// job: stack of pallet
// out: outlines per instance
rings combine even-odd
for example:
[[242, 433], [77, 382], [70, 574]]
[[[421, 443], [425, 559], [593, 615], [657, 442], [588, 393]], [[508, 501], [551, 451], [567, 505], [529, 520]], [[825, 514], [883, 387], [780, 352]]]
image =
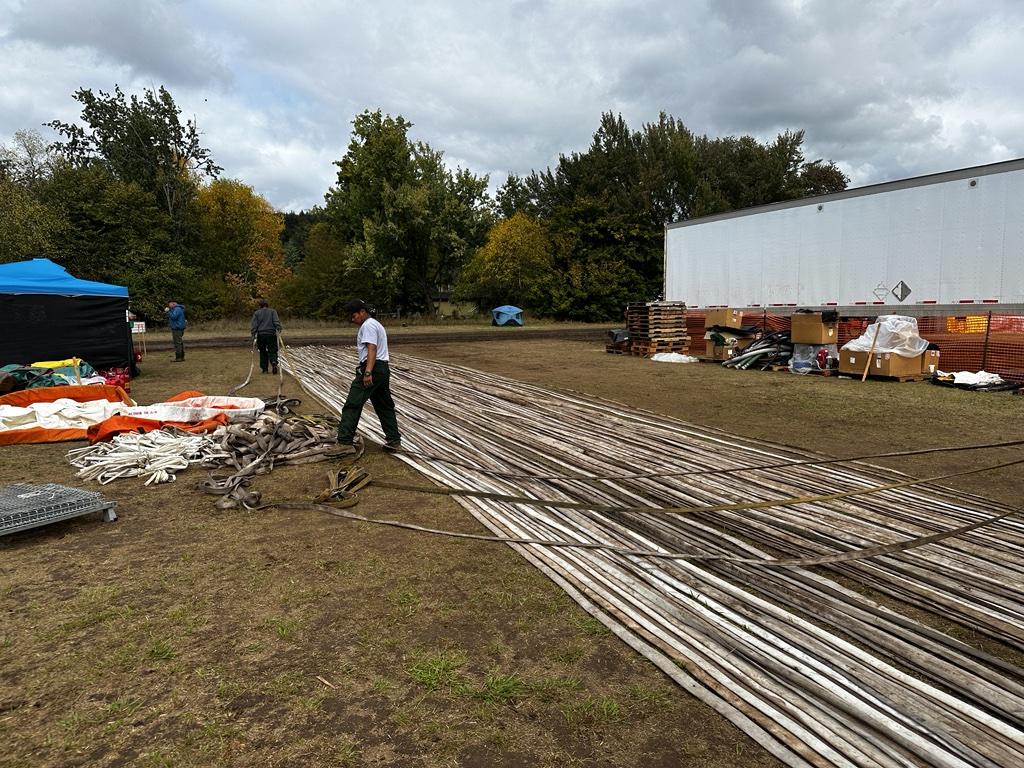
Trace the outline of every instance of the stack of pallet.
[[637, 303], [628, 305], [626, 314], [627, 328], [631, 340], [630, 353], [636, 356], [648, 356], [663, 352], [687, 353], [689, 346], [689, 336], [686, 324], [686, 305], [682, 302], [652, 302], [643, 304]]

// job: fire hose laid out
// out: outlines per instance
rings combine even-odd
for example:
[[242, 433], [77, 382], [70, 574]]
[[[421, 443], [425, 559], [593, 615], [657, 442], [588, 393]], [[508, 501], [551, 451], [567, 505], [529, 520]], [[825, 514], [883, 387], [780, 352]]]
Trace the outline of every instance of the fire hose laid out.
[[[553, 391], [473, 370], [403, 356], [391, 378], [406, 450], [397, 456], [444, 488], [479, 492], [453, 497], [496, 536], [518, 540], [509, 544], [632, 647], [790, 766], [1003, 766], [1024, 764], [1024, 676], [1018, 668], [866, 597], [856, 590], [866, 587], [930, 611], [1020, 650], [1024, 648], [1024, 522], [1013, 508], [934, 486], [864, 462], [837, 460], [728, 434], [579, 394]], [[353, 354], [325, 348], [292, 349], [287, 367], [315, 397], [340, 410]], [[366, 436], [382, 441], [376, 421], [368, 415], [360, 427]], [[786, 558], [819, 560], [816, 567], [769, 565]], [[693, 554], [693, 560], [650, 557], [643, 552]], [[856, 550], [869, 555], [847, 560], [840, 555]], [[692, 514], [666, 514], [669, 508], [690, 509]], [[914, 539], [914, 548], [893, 546]]]

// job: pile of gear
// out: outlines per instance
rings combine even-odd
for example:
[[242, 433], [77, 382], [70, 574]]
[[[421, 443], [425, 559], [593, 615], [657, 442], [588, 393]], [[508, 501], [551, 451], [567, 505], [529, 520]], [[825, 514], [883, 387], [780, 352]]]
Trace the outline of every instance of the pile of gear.
[[[756, 369], [765, 370], [773, 366], [788, 365], [793, 354], [794, 346], [787, 331], [781, 331], [766, 334], [729, 359], [722, 363], [723, 367], [743, 369]], [[717, 342], [712, 336], [713, 344]]]
[[[142, 434], [130, 432], [117, 435], [109, 441], [70, 451], [67, 455], [68, 462], [79, 468], [78, 477], [105, 484], [121, 478], [146, 477], [145, 485], [175, 482], [178, 473], [193, 466], [225, 472], [210, 473], [207, 479], [196, 484], [200, 490], [220, 497], [215, 504], [218, 508], [227, 509], [238, 506], [253, 507], [260, 503], [260, 493], [248, 488], [254, 477], [272, 471], [275, 466], [311, 463], [344, 456], [346, 460], [354, 461], [362, 455], [361, 443], [354, 455], [347, 446], [337, 444], [337, 418], [332, 416], [303, 416], [265, 411], [260, 415], [239, 417], [207, 434], [193, 434], [171, 427]], [[284, 410], [298, 402], [294, 399], [279, 404]]]

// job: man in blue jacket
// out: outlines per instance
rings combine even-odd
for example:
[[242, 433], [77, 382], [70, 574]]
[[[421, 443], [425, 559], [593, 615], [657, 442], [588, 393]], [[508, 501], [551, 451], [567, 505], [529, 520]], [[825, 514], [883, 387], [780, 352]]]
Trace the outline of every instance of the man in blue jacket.
[[173, 300], [169, 300], [165, 308], [174, 345], [175, 355], [173, 362], [180, 362], [184, 361], [184, 353], [183, 336], [187, 323], [185, 316], [184, 307]]

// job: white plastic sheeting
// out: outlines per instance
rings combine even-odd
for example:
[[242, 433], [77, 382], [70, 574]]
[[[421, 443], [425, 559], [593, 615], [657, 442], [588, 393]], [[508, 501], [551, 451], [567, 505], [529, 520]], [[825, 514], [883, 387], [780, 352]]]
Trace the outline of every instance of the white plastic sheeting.
[[928, 348], [928, 342], [920, 337], [916, 318], [898, 315], [882, 315], [877, 318], [876, 322], [868, 326], [863, 335], [846, 343], [841, 349], [850, 351], [867, 352], [872, 351], [872, 344], [874, 353], [893, 353], [903, 357], [912, 358], [920, 355]]
[[[952, 373], [954, 384], [972, 386], [988, 386], [1001, 384], [1005, 381], [997, 374], [990, 373], [985, 371], [980, 371], [976, 373], [968, 371], [961, 371]], [[951, 375], [940, 371], [938, 374], [941, 377]]]
[[262, 413], [265, 407], [264, 402], [258, 398], [215, 396], [198, 396], [178, 401], [152, 404], [148, 406], [139, 406], [126, 409], [124, 415], [140, 418], [164, 421], [184, 422], [193, 423], [222, 414], [227, 415], [229, 422], [241, 417], [255, 417]]
[[650, 357], [650, 359], [655, 362], [682, 363], [694, 363], [699, 362], [699, 359], [695, 357], [678, 353], [668, 352], [666, 353], [658, 353]]

